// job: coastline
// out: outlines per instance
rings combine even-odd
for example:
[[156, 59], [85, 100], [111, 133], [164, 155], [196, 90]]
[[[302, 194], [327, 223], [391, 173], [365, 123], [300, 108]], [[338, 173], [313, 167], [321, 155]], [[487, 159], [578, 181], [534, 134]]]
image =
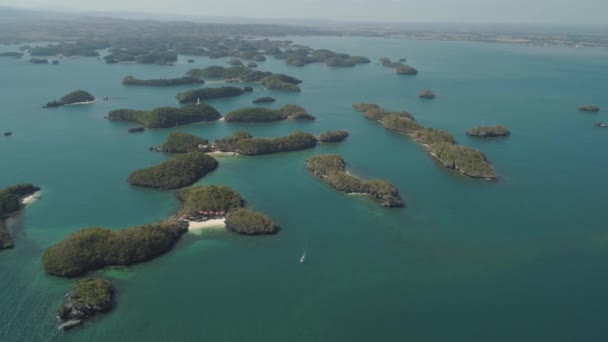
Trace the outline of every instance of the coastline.
[[23, 198], [22, 199], [21, 201], [23, 206], [29, 206], [29, 205], [34, 203], [41, 198], [41, 191], [38, 191], [34, 193]]
[[226, 152], [218, 151], [214, 151], [212, 152], [207, 152], [206, 154], [210, 156], [217, 157], [231, 157], [240, 156], [240, 154], [236, 152]]
[[76, 105], [81, 105], [92, 104], [97, 102], [100, 100], [92, 100], [94, 101], [90, 101], [78, 102], [69, 104], [65, 104], [65, 106]]
[[208, 229], [222, 229], [226, 227], [225, 221], [224, 217], [220, 219], [211, 219], [206, 221], [200, 222], [192, 221], [188, 221], [188, 232], [196, 234]]

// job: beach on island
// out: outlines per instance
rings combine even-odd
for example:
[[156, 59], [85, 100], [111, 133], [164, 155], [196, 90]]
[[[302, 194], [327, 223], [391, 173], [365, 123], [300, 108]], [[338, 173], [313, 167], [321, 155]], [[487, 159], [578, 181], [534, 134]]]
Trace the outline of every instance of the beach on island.
[[225, 221], [224, 217], [219, 219], [212, 219], [204, 221], [199, 222], [195, 221], [186, 221], [189, 223], [188, 227], [188, 231], [191, 232], [199, 232], [206, 229], [215, 228], [225, 228]]
[[26, 206], [33, 203], [41, 198], [41, 190], [23, 198], [22, 200], [22, 204], [25, 206]]

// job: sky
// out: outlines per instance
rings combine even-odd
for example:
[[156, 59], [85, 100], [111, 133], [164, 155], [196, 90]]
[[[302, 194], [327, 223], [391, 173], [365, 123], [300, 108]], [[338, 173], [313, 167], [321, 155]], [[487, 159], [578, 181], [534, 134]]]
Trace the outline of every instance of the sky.
[[607, 25], [608, 0], [170, 0], [103, 0], [99, 1], [81, 0], [0, 0], [0, 5], [22, 8], [64, 11], [68, 10], [87, 11], [138, 12], [210, 17], [226, 17], [324, 19], [347, 21], [413, 22], [484, 23], [523, 23], [528, 24]]

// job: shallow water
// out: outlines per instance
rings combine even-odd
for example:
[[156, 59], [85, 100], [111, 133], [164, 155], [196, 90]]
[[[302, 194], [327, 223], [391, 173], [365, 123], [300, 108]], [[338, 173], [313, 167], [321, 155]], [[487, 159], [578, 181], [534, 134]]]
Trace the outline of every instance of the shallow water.
[[[608, 312], [607, 282], [608, 234], [603, 212], [607, 197], [608, 131], [593, 127], [592, 122], [608, 120], [605, 113], [578, 113], [577, 106], [591, 102], [607, 109], [608, 50], [525, 47], [509, 45], [360, 38], [294, 37], [296, 43], [371, 57], [405, 58], [421, 72], [416, 77], [399, 76], [376, 63], [338, 70], [317, 63], [297, 69], [271, 58], [258, 69], [290, 74], [304, 80], [300, 94], [264, 90], [256, 85], [253, 94], [209, 102], [222, 113], [250, 105], [253, 98], [270, 95], [278, 99], [270, 108], [290, 103], [302, 105], [319, 119], [312, 123], [283, 122], [257, 125], [214, 123], [128, 134], [129, 124], [110, 122], [102, 117], [113, 108], [145, 109], [176, 104], [174, 94], [193, 87], [150, 88], [121, 86], [122, 77], [152, 78], [181, 76], [189, 68], [226, 63], [197, 56], [194, 66], [183, 55], [175, 67], [130, 64], [107, 65], [93, 58], [62, 59], [59, 65], [33, 65], [17, 59], [0, 59], [0, 92], [4, 109], [0, 110], [0, 132], [11, 130], [15, 135], [0, 138], [0, 187], [26, 181], [42, 186], [42, 197], [10, 224], [17, 248], [0, 254], [0, 341], [181, 341], [196, 340], [237, 341], [455, 341], [599, 341], [608, 338], [603, 322]], [[173, 213], [178, 205], [172, 193], [131, 187], [125, 180], [131, 171], [166, 160], [166, 155], [148, 152], [148, 147], [160, 144], [171, 131], [178, 130], [216, 139], [244, 129], [257, 136], [275, 137], [299, 130], [316, 134], [331, 129], [347, 129], [351, 135], [345, 142], [300, 152], [254, 157], [221, 157], [219, 169], [201, 180], [200, 184], [227, 184], [238, 190], [252, 207], [270, 215], [283, 228], [277, 236], [250, 238], [215, 230], [185, 235], [172, 252], [149, 263], [98, 273], [114, 280], [118, 290], [116, 309], [93, 324], [66, 334], [57, 331], [54, 313], [73, 281], [44, 275], [39, 261], [44, 249], [82, 227], [100, 226], [118, 229], [159, 220]], [[350, 108], [353, 103], [375, 102], [390, 110], [410, 110], [424, 126], [446, 129], [462, 144], [483, 150], [502, 178], [497, 184], [460, 177], [435, 165], [416, 144], [400, 134], [389, 132]], [[339, 153], [356, 174], [393, 181], [409, 206], [404, 209], [385, 209], [363, 197], [340, 194], [306, 173], [303, 160], [317, 153]], [[111, 100], [89, 105], [44, 109], [40, 106], [77, 88]], [[504, 124], [513, 132], [507, 139], [479, 140], [463, 134], [470, 126]], [[434, 101], [418, 99], [416, 93], [429, 88], [439, 95]], [[305, 248], [306, 263], [298, 263]], [[15, 51], [15, 47], [3, 47], [0, 51]]]

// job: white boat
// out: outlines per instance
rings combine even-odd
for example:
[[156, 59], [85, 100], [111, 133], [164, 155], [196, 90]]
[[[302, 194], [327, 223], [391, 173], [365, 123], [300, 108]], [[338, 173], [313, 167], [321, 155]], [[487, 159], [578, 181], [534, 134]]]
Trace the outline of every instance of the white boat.
[[305, 253], [301, 256], [300, 261], [300, 263], [304, 263], [306, 255]]

